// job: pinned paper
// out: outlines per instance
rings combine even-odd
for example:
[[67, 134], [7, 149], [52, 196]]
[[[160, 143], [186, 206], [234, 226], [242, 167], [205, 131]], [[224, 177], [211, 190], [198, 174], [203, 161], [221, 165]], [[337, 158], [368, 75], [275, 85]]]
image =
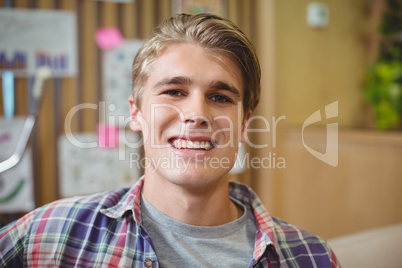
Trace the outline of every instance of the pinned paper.
[[124, 40], [118, 28], [116, 27], [107, 27], [103, 28], [100, 28], [96, 30], [95, 37], [97, 44], [102, 50], [105, 50], [113, 48], [119, 46]]
[[127, 3], [134, 2], [134, 0], [92, 0], [95, 1], [102, 1], [107, 2], [105, 1], [109, 2], [122, 3]]
[[78, 69], [77, 30], [76, 13], [69, 11], [56, 11], [33, 9], [0, 9], [0, 73], [7, 70], [12, 71], [15, 77], [31, 77], [35, 75], [38, 68], [42, 66], [47, 66], [51, 68], [53, 77], [67, 77], [76, 76]]
[[116, 190], [125, 187], [130, 187], [135, 184], [142, 173], [141, 168], [141, 148], [133, 148], [133, 145], [141, 140], [141, 134], [130, 131], [124, 134], [123, 129], [119, 134], [125, 137], [120, 139], [120, 144], [115, 148], [100, 148], [100, 146], [92, 148], [86, 148], [85, 144], [91, 143], [96, 140], [96, 133], [75, 133], [72, 141], [65, 136], [61, 136], [58, 141], [59, 163], [59, 172], [60, 177], [59, 186], [59, 192], [61, 197], [69, 197], [79, 195], [86, 195], [105, 191]]
[[112, 126], [105, 123], [99, 123], [97, 128], [98, 130], [98, 139], [99, 147], [102, 148], [113, 148], [118, 147], [119, 141], [119, 127], [117, 126]]
[[172, 14], [186, 13], [190, 14], [209, 13], [215, 14], [223, 17], [227, 17], [227, 10], [226, 6], [227, 6], [226, 0], [172, 0]]
[[102, 78], [103, 94], [105, 101], [105, 112], [106, 120], [109, 124], [113, 123], [120, 126], [120, 128], [125, 128], [130, 120], [130, 110], [128, 98], [132, 93], [132, 62], [144, 42], [143, 40], [125, 40], [122, 44], [115, 48], [103, 51], [102, 56]]
[[[29, 147], [25, 152], [21, 160], [17, 165], [6, 171], [0, 174], [0, 213], [23, 212], [30, 211], [35, 208], [33, 189], [32, 156], [31, 150]], [[14, 117], [13, 120], [6, 120], [0, 117], [0, 162], [1, 162], [8, 158], [13, 154], [26, 118], [18, 117]]]

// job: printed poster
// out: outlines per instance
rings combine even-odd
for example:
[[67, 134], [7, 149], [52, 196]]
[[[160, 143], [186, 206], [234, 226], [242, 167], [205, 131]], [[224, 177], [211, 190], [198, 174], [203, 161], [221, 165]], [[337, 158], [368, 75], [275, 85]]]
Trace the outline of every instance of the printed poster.
[[[27, 212], [35, 209], [32, 164], [32, 158], [31, 149], [28, 147], [19, 163], [10, 169], [0, 173], [0, 213], [6, 213]], [[3, 118], [0, 118], [0, 163], [7, 159], [13, 154], [25, 121], [25, 118], [15, 116], [13, 120], [7, 120]]]
[[227, 5], [226, 0], [172, 0], [172, 14], [184, 13], [193, 14], [206, 13], [210, 13], [225, 17], [227, 16]]
[[[123, 133], [126, 142], [120, 142], [119, 146], [115, 148], [103, 148], [96, 145], [97, 139], [96, 133], [85, 133], [73, 134], [74, 138], [70, 140], [65, 136], [61, 136], [58, 141], [59, 155], [59, 172], [60, 177], [59, 186], [59, 190], [61, 197], [68, 197], [80, 195], [85, 195], [113, 190], [117, 190], [124, 187], [129, 187], [133, 186], [142, 174], [140, 162], [141, 156], [141, 148], [130, 148], [140, 140], [140, 134], [129, 131]], [[126, 145], [129, 142], [130, 146]]]
[[103, 94], [105, 101], [105, 111], [106, 117], [103, 121], [109, 124], [124, 127], [128, 126], [129, 114], [129, 107], [128, 98], [132, 93], [132, 78], [131, 73], [133, 61], [138, 51], [144, 42], [145, 41], [125, 40], [122, 44], [112, 49], [103, 51], [102, 65], [103, 83]]
[[27, 77], [34, 76], [37, 68], [41, 66], [46, 65], [51, 68], [53, 77], [59, 78], [76, 76], [77, 72], [77, 46], [76, 17], [75, 13], [67, 11], [62, 11], [15, 9], [0, 9], [0, 73], [7, 70], [13, 71], [16, 77]]

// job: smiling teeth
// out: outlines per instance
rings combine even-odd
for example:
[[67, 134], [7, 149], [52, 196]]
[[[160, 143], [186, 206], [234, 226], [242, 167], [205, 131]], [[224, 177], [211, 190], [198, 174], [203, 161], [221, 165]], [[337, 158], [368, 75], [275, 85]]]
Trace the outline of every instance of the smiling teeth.
[[177, 139], [172, 142], [173, 146], [178, 149], [200, 149], [209, 150], [212, 148], [212, 144], [208, 141], [197, 141], [183, 140]]

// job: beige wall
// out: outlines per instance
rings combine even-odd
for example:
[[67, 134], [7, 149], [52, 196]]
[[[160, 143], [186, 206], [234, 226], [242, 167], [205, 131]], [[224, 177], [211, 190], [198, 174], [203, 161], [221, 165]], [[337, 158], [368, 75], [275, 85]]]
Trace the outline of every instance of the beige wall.
[[[381, 5], [381, 1], [358, 1], [343, 0], [331, 1], [327, 0], [319, 1], [328, 4], [330, 15], [329, 27], [322, 29], [313, 29], [308, 26], [306, 20], [306, 10], [309, 0], [297, 0], [277, 1], [258, 1], [261, 6], [257, 15], [262, 21], [257, 24], [258, 34], [255, 40], [260, 56], [263, 72], [263, 98], [257, 113], [267, 118], [271, 128], [271, 132], [255, 135], [254, 140], [259, 144], [268, 144], [268, 148], [251, 150], [254, 156], [261, 158], [275, 155], [277, 163], [281, 157], [286, 161], [286, 169], [272, 168], [251, 170], [251, 183], [273, 215], [289, 221], [327, 238], [395, 223], [402, 222], [402, 210], [398, 208], [402, 201], [402, 171], [400, 163], [402, 148], [402, 133], [380, 133], [367, 127], [367, 108], [363, 98], [363, 79], [366, 68], [375, 57], [376, 41], [376, 29]], [[320, 110], [323, 117], [325, 105], [338, 100], [339, 117], [328, 120], [324, 120], [316, 126], [306, 128], [305, 137], [306, 144], [314, 149], [324, 153], [326, 142], [326, 130], [323, 125], [327, 123], [339, 123], [338, 165], [334, 167], [327, 165], [311, 155], [304, 147], [301, 134], [303, 122], [315, 111]], [[275, 147], [272, 114], [278, 119], [281, 115], [287, 118], [277, 123]], [[262, 122], [255, 122], [254, 127], [263, 128]]]
[[[275, 179], [280, 181], [278, 207], [278, 216], [317, 234], [328, 238], [397, 223], [402, 221], [402, 211], [400, 207], [402, 203], [402, 137], [401, 133], [382, 133], [375, 131], [344, 129], [339, 129], [339, 161], [338, 166], [332, 167], [311, 155], [303, 146], [300, 128], [287, 128], [281, 133], [282, 139], [280, 147], [280, 155], [286, 159], [287, 168], [277, 172]], [[311, 128], [305, 131], [305, 143], [319, 152], [325, 152], [326, 140], [326, 130], [322, 128]]]
[[306, 18], [306, 11], [309, 0], [289, 0], [285, 1], [276, 1], [276, 31], [275, 35], [276, 53], [276, 68], [277, 114], [286, 115], [288, 123], [300, 124], [314, 111], [335, 100], [339, 100], [339, 123], [343, 126], [359, 126], [363, 124], [362, 103], [362, 82], [367, 54], [365, 50], [366, 45], [364, 37], [365, 26], [368, 20], [364, 7], [367, 1], [361, 0], [341, 0], [333, 1], [327, 0], [319, 1], [328, 5], [330, 14], [329, 25], [323, 29], [312, 28], [307, 25]]

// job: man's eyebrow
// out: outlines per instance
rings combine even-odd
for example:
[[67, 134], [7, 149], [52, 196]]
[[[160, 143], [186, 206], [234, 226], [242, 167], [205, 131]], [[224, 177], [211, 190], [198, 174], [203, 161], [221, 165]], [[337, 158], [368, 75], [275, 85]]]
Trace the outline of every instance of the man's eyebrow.
[[240, 92], [237, 88], [226, 83], [221, 81], [213, 81], [209, 86], [210, 88], [220, 90], [227, 90], [231, 92], [236, 95], [236, 97], [240, 98]]
[[[169, 85], [181, 85], [188, 86], [194, 83], [194, 82], [191, 78], [184, 76], [174, 76], [176, 77], [172, 77], [163, 79], [155, 84], [154, 89], [155, 89]], [[235, 95], [239, 98], [241, 97], [240, 92], [237, 88], [226, 83], [222, 81], [213, 81], [209, 84], [209, 88], [219, 90], [225, 90], [229, 91]]]
[[187, 86], [192, 84], [193, 82], [193, 80], [188, 77], [180, 76], [176, 76], [174, 77], [166, 78], [160, 81], [155, 84], [154, 88], [157, 88], [169, 85], [183, 85]]

